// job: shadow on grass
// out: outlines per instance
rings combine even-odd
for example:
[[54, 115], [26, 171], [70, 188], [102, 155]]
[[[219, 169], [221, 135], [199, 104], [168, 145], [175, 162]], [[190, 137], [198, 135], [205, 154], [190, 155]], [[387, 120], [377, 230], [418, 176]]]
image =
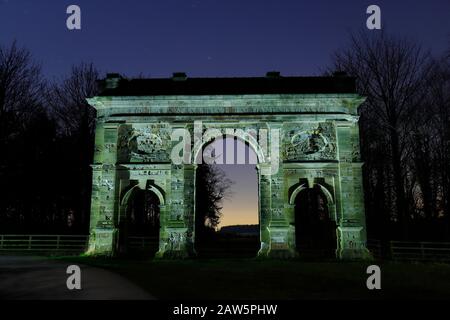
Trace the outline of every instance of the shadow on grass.
[[[222, 259], [168, 260], [119, 259], [81, 256], [57, 258], [79, 263], [101, 267], [120, 274], [160, 299], [200, 299], [204, 300], [237, 299], [259, 299], [282, 300], [305, 299], [450, 299], [450, 264], [434, 264], [355, 262], [308, 262], [297, 260]], [[382, 274], [382, 290], [368, 290], [366, 286], [367, 267], [372, 264], [380, 265]]]

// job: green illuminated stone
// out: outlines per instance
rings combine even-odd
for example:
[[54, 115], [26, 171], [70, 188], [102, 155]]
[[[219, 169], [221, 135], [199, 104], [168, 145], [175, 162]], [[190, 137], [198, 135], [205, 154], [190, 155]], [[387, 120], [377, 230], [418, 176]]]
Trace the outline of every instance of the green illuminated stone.
[[[132, 188], [148, 189], [159, 196], [161, 223], [158, 257], [186, 258], [194, 255], [195, 177], [196, 163], [175, 165], [171, 160], [171, 150], [179, 142], [170, 140], [174, 129], [187, 129], [192, 139], [191, 144], [193, 155], [205, 145], [194, 143], [194, 121], [202, 121], [204, 128], [215, 128], [225, 135], [227, 129], [279, 130], [279, 137], [269, 136], [267, 151], [238, 130], [238, 138], [248, 142], [258, 155], [260, 235], [261, 242], [260, 257], [294, 257], [298, 254], [295, 245], [295, 198], [303, 189], [319, 186], [326, 197], [330, 216], [337, 224], [337, 257], [343, 259], [363, 258], [368, 257], [362, 183], [362, 164], [360, 158], [357, 107], [365, 100], [351, 90], [334, 90], [325, 85], [324, 93], [306, 92], [301, 87], [309, 78], [295, 78], [279, 81], [299, 81], [299, 85], [287, 94], [283, 86], [275, 85], [282, 93], [269, 92], [242, 94], [243, 87], [237, 83], [236, 94], [217, 89], [212, 81], [211, 94], [186, 92], [196, 85], [195, 79], [173, 79], [174, 93], [159, 92], [152, 86], [160, 85], [159, 79], [127, 81], [115, 78], [105, 80], [106, 90], [102, 95], [88, 100], [97, 110], [96, 145], [94, 160], [89, 253], [113, 255], [117, 247], [120, 220], [125, 218], [127, 202]], [[340, 78], [324, 78], [323, 82], [339, 83]], [[147, 89], [133, 91], [133, 87], [149, 83]], [[278, 169], [274, 170], [270, 160], [279, 158]], [[279, 153], [275, 155], [269, 152], [274, 145], [279, 145]]]

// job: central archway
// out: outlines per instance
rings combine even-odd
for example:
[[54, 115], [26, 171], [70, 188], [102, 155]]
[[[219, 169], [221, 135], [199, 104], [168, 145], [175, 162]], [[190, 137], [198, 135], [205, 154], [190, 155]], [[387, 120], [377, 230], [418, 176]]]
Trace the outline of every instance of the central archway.
[[[255, 257], [260, 249], [260, 220], [258, 192], [259, 188], [259, 173], [257, 169], [258, 157], [253, 145], [239, 137], [228, 135], [220, 135], [202, 145], [201, 152], [196, 153], [198, 158], [204, 156], [214, 158], [214, 161], [197, 165], [196, 169], [195, 206], [195, 234], [194, 247], [198, 257], [205, 258], [238, 257]], [[205, 218], [205, 212], [211, 211], [210, 203], [205, 202], [205, 197], [212, 191], [208, 189], [208, 181], [204, 180], [212, 177], [222, 179], [218, 182], [227, 185], [227, 180], [232, 180], [231, 193], [225, 195], [223, 202], [216, 208], [223, 214], [214, 222], [209, 218]]]

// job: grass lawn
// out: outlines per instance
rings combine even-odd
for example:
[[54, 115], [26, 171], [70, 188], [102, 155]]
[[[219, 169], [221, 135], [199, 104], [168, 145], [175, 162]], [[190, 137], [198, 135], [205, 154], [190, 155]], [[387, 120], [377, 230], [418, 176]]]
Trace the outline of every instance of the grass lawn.
[[[295, 260], [220, 259], [212, 260], [127, 260], [85, 257], [65, 257], [64, 260], [100, 267], [118, 273], [146, 290], [151, 294], [161, 299], [273, 299], [277, 300], [294, 299], [450, 299], [450, 264], [381, 263], [361, 262], [306, 262]], [[371, 264], [379, 264], [382, 273], [381, 282], [382, 290], [368, 290], [366, 286], [367, 275], [366, 268]]]

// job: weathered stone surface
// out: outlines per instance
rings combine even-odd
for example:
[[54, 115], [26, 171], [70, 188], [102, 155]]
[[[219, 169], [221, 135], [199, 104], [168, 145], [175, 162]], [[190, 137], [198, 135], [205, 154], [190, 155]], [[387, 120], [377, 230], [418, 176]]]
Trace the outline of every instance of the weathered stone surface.
[[[356, 109], [363, 99], [355, 93], [298, 94], [288, 93], [281, 94], [217, 95], [124, 96], [109, 90], [109, 94], [89, 99], [89, 103], [97, 109], [96, 145], [93, 168], [93, 185], [91, 211], [91, 234], [89, 254], [114, 254], [117, 244], [120, 220], [125, 218], [124, 211], [132, 188], [147, 189], [155, 193], [160, 201], [160, 243], [157, 257], [185, 258], [194, 255], [195, 232], [194, 228], [195, 206], [195, 163], [174, 164], [170, 157], [174, 142], [170, 140], [173, 129], [187, 128], [191, 137], [195, 136], [194, 121], [202, 121], [203, 129], [216, 128], [219, 135], [230, 134], [229, 128], [235, 131], [231, 133], [248, 143], [258, 156], [259, 207], [261, 248], [258, 255], [262, 257], [292, 257], [297, 255], [295, 244], [295, 198], [303, 189], [318, 186], [326, 196], [330, 217], [337, 224], [337, 257], [345, 259], [363, 258], [367, 256], [365, 222], [359, 142], [358, 120]], [[252, 130], [258, 133], [262, 129], [266, 130], [279, 129], [279, 136], [268, 136], [267, 141], [263, 142], [248, 132]], [[188, 144], [192, 149], [191, 162], [214, 134], [210, 132], [212, 136], [196, 143], [193, 138]], [[276, 158], [280, 161], [277, 167], [272, 166]]]

